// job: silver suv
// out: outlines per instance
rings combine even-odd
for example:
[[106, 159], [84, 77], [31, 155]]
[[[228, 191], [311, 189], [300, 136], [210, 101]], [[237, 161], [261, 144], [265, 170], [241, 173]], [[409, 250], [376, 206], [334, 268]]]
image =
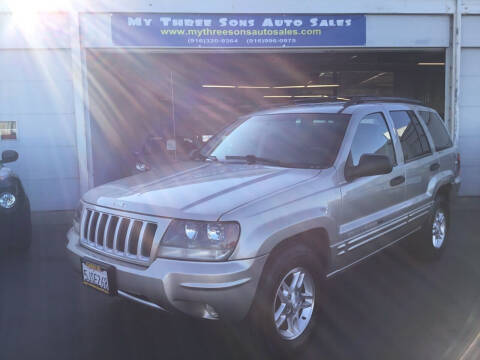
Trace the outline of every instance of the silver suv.
[[320, 313], [325, 280], [408, 236], [408, 248], [421, 259], [435, 259], [443, 253], [448, 237], [450, 204], [460, 184], [460, 159], [440, 116], [437, 112], [413, 100], [394, 98], [372, 98], [358, 97], [349, 101], [318, 104], [297, 104], [260, 112], [242, 118], [217, 134], [189, 161], [127, 178], [92, 189], [84, 195], [68, 236], [68, 252], [74, 266], [81, 271], [83, 283], [107, 294], [121, 296], [157, 309], [185, 313], [198, 318], [236, 320], [247, 319], [258, 333], [269, 338], [268, 344], [277, 349], [291, 351], [304, 347]]

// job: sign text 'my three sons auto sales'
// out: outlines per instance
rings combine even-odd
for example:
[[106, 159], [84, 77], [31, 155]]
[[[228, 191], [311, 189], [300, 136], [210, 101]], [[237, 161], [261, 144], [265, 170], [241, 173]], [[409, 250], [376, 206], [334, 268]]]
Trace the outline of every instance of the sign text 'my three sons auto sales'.
[[240, 48], [260, 47], [264, 48], [281, 47], [315, 47], [338, 46], [363, 46], [366, 42], [366, 15], [247, 15], [169, 14], [121, 14], [112, 14], [112, 41], [116, 46], [189, 48], [193, 47], [220, 48], [226, 47]]

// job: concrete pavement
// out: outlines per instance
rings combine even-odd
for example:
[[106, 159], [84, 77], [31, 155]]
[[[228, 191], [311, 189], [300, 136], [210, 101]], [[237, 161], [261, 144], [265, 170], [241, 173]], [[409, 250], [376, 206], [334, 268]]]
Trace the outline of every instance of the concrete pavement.
[[[27, 255], [5, 253], [0, 256], [0, 359], [261, 359], [265, 359], [267, 355], [231, 325], [218, 322], [199, 321], [157, 312], [145, 307], [117, 298], [110, 298], [80, 284], [79, 274], [75, 273], [67, 262], [64, 246], [68, 226], [54, 221], [40, 221], [34, 227], [33, 247]], [[479, 235], [480, 211], [470, 205], [456, 209], [453, 217], [449, 245], [442, 259], [433, 263], [420, 263], [410, 258], [398, 245], [329, 281], [330, 295], [326, 308], [329, 315], [321, 329], [315, 333], [315, 344], [303, 357], [307, 359], [422, 359], [473, 359], [479, 349], [480, 313], [480, 239]]]

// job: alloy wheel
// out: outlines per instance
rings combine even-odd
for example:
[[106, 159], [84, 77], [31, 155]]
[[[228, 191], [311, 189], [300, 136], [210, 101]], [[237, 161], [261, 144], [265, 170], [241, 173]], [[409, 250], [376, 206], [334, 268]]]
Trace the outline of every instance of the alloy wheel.
[[315, 283], [313, 278], [305, 268], [297, 267], [286, 274], [281, 281], [276, 293], [273, 307], [273, 311], [275, 326], [280, 336], [286, 340], [293, 340], [299, 337], [306, 329], [312, 318], [315, 302]]

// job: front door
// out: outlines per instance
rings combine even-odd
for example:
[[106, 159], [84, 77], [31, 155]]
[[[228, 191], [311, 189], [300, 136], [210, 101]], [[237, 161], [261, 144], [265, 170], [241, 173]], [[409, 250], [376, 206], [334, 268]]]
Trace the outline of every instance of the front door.
[[365, 116], [359, 123], [353, 139], [349, 156], [347, 162], [347, 166], [356, 166], [363, 154], [387, 155], [393, 164], [393, 171], [388, 174], [358, 178], [341, 186], [343, 215], [340, 230], [340, 242], [336, 249], [337, 253], [337, 264], [341, 267], [360, 259], [380, 249], [395, 240], [400, 228], [407, 222], [400, 204], [404, 201], [405, 177], [404, 165], [399, 165], [396, 158], [391, 133], [382, 112], [377, 112]]

